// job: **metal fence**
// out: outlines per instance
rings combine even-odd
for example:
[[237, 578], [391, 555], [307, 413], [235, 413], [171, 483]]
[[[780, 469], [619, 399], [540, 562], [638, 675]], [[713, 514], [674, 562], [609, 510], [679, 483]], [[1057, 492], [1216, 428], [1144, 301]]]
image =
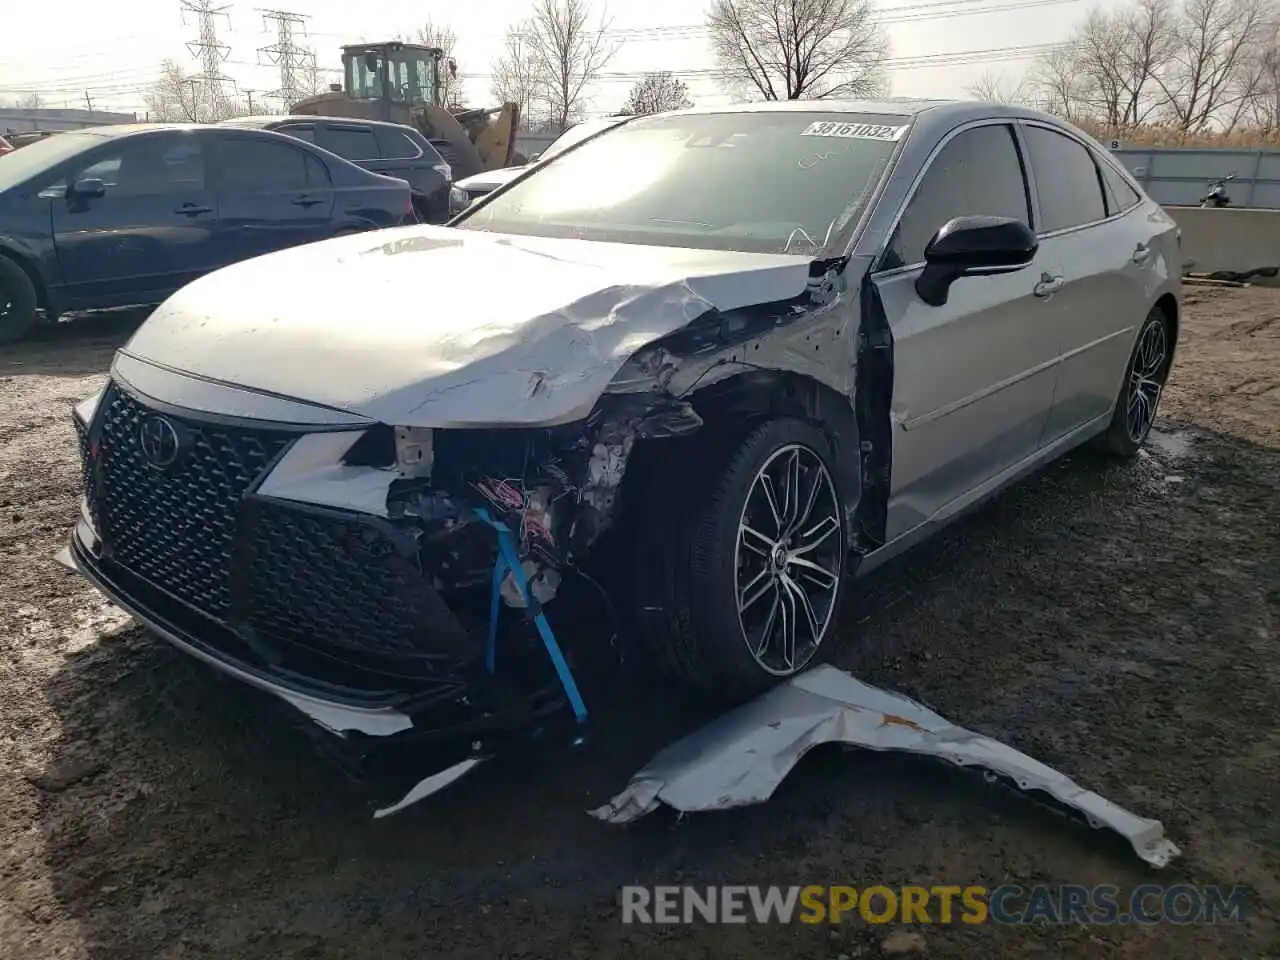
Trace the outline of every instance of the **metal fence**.
[[1208, 189], [1210, 183], [1231, 174], [1236, 175], [1226, 188], [1234, 207], [1280, 209], [1280, 150], [1271, 149], [1119, 147], [1111, 151], [1143, 186], [1152, 199], [1163, 205], [1178, 206], [1197, 205]]

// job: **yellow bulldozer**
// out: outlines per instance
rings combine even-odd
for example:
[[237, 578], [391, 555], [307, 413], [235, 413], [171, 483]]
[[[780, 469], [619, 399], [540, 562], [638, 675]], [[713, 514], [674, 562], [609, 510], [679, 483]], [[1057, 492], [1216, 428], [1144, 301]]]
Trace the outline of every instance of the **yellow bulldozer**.
[[455, 179], [525, 162], [515, 150], [515, 136], [520, 117], [517, 103], [507, 103], [495, 108], [460, 108], [442, 104], [441, 66], [456, 76], [456, 63], [438, 48], [396, 41], [343, 46], [342, 51], [344, 83], [333, 85], [329, 92], [307, 98], [291, 106], [291, 114], [387, 121], [413, 126], [433, 142], [453, 168]]

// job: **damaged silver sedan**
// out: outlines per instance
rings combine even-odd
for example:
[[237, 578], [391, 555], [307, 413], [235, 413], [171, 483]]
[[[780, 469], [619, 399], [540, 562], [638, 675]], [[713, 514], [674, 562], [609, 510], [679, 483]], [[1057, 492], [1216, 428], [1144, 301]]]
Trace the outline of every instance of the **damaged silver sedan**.
[[[800, 672], [830, 643], [844, 585], [1019, 476], [1088, 439], [1124, 456], [1144, 442], [1172, 362], [1179, 315], [1177, 228], [1093, 139], [1039, 112], [985, 104], [777, 102], [643, 117], [590, 138], [480, 201], [448, 227], [412, 227], [327, 241], [237, 264], [191, 284], [162, 304], [115, 357], [106, 391], [76, 408], [86, 496], [67, 559], [110, 598], [178, 647], [295, 707], [326, 730], [354, 738], [449, 737], [466, 741], [572, 708], [581, 720], [586, 700], [543, 615], [572, 578], [602, 585], [631, 635], [685, 686], [740, 699]], [[520, 608], [539, 628], [514, 639], [498, 628], [498, 606]]]

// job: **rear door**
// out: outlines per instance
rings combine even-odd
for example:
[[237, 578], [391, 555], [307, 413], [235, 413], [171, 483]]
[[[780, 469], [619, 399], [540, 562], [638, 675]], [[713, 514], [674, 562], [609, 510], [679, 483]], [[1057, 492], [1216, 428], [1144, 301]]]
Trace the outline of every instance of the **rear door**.
[[1156, 259], [1150, 249], [1151, 226], [1136, 208], [1141, 197], [1113, 172], [1124, 188], [1121, 197], [1111, 198], [1097, 157], [1084, 143], [1047, 125], [1024, 121], [1022, 128], [1032, 169], [1040, 216], [1037, 228], [1042, 250], [1051, 260], [1063, 286], [1048, 303], [1062, 358], [1054, 404], [1045, 429], [1044, 443], [1051, 442], [1096, 419], [1109, 415], [1115, 402], [1136, 331], [1146, 314], [1150, 272], [1156, 268]]
[[229, 263], [329, 237], [334, 206], [334, 191], [327, 168], [315, 153], [289, 142], [288, 138], [229, 130], [216, 133], [215, 151], [218, 158], [217, 191], [222, 262]]
[[959, 279], [951, 288], [947, 304], [935, 308], [922, 301], [913, 287], [924, 266], [924, 249], [939, 228], [957, 216], [1004, 216], [1031, 223], [1030, 197], [1020, 148], [1010, 122], [986, 121], [953, 131], [931, 159], [905, 207], [871, 278], [883, 302], [894, 341], [893, 421], [895, 426], [887, 536], [892, 540], [931, 518], [951, 501], [991, 481], [1035, 452], [1052, 401], [1056, 372], [1057, 342], [1044, 305], [1035, 292], [1049, 265], [1040, 253], [1028, 267], [1009, 274]]
[[[61, 295], [67, 309], [108, 307], [157, 302], [178, 288], [218, 266], [215, 230], [217, 222], [215, 193], [208, 182], [204, 135], [180, 130], [118, 138], [71, 167], [41, 189], [41, 196], [51, 200], [53, 233], [63, 284]], [[106, 192], [100, 197], [78, 197], [67, 189], [84, 180], [100, 180]]]

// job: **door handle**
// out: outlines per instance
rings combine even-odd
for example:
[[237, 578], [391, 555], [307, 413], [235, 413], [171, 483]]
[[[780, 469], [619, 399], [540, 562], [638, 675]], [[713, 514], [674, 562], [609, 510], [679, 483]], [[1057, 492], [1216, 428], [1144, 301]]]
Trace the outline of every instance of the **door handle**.
[[1037, 298], [1048, 299], [1055, 293], [1061, 290], [1065, 284], [1064, 278], [1059, 275], [1052, 275], [1048, 273], [1043, 273], [1040, 280], [1033, 289], [1033, 293]]
[[1141, 265], [1145, 263], [1152, 256], [1152, 252], [1150, 248], [1144, 244], [1138, 243], [1131, 257], [1133, 263]]
[[212, 208], [208, 206], [203, 206], [188, 202], [176, 208], [174, 213], [187, 216], [196, 216], [212, 212]]
[[309, 207], [324, 202], [319, 198], [315, 198], [307, 195], [303, 195], [296, 198], [292, 201], [292, 204], [304, 207]]

